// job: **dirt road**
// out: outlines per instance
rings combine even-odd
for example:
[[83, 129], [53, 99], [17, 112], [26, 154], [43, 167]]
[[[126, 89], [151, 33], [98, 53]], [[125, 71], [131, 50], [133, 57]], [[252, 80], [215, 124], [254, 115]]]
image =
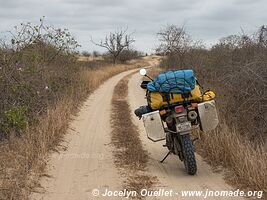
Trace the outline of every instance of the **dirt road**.
[[88, 98], [75, 120], [71, 123], [70, 127], [71, 131], [66, 137], [67, 145], [67, 150], [63, 152], [53, 154], [49, 165], [48, 174], [52, 178], [46, 178], [41, 181], [41, 185], [45, 188], [46, 192], [42, 194], [33, 194], [32, 199], [66, 200], [85, 200], [92, 197], [91, 193], [93, 189], [103, 190], [107, 188], [114, 190], [121, 189], [121, 180], [113, 163], [113, 159], [110, 144], [110, 134], [111, 128], [110, 123], [111, 101], [114, 87], [120, 79], [132, 72], [132, 70], [115, 76], [108, 80]]
[[[52, 177], [43, 179], [41, 183], [47, 192], [32, 195], [32, 199], [59, 200], [114, 199], [121, 199], [117, 197], [110, 197], [108, 198], [92, 196], [92, 190], [97, 189], [101, 191], [108, 189], [113, 191], [118, 190], [123, 190], [123, 179], [119, 174], [119, 169], [116, 169], [113, 162], [112, 147], [110, 144], [111, 139], [110, 135], [111, 131], [110, 119], [111, 105], [111, 101], [114, 87], [123, 77], [133, 72], [133, 69], [115, 76], [107, 81], [96, 91], [91, 95], [85, 103], [79, 114], [71, 124], [71, 130], [66, 139], [67, 143], [67, 150], [53, 155], [49, 165], [48, 173]], [[141, 139], [145, 149], [149, 152], [149, 160], [148, 167], [149, 173], [156, 177], [159, 181], [154, 188], [164, 188], [168, 190], [172, 189], [179, 193], [182, 190], [199, 190], [203, 191], [210, 190], [229, 190], [233, 189], [224, 182], [222, 175], [212, 173], [210, 167], [197, 155], [198, 168], [198, 172], [196, 176], [190, 176], [185, 173], [183, 164], [174, 156], [170, 156], [163, 165], [158, 162], [168, 152], [162, 147], [162, 143], [154, 143], [147, 139], [143, 128], [142, 121], [140, 121], [133, 116], [133, 120], [139, 128]], [[129, 81], [129, 103], [132, 109], [145, 104], [144, 91], [139, 87], [141, 78], [136, 72]], [[173, 199], [183, 199], [179, 195]], [[155, 198], [159, 200], [165, 198]], [[221, 200], [227, 198], [217, 198]], [[213, 197], [209, 199], [217, 199]]]

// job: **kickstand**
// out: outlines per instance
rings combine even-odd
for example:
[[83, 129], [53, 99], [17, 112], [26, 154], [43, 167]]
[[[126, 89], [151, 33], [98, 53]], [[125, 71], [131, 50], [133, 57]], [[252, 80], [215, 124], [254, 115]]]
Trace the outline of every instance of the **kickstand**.
[[171, 151], [169, 151], [165, 157], [164, 156], [163, 160], [160, 161], [160, 163], [163, 163], [167, 157], [171, 154]]

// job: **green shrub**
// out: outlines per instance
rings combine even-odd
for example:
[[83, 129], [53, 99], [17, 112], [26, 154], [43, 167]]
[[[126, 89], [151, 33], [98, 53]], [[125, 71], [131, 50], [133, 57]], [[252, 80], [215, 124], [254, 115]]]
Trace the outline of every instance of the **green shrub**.
[[27, 116], [28, 110], [26, 107], [22, 107], [18, 106], [17, 107], [13, 107], [8, 110], [4, 112], [3, 119], [2, 118], [3, 122], [1, 123], [0, 130], [1, 132], [10, 133], [12, 132], [18, 135], [19, 134], [21, 134], [27, 128], [28, 122], [28, 118]]

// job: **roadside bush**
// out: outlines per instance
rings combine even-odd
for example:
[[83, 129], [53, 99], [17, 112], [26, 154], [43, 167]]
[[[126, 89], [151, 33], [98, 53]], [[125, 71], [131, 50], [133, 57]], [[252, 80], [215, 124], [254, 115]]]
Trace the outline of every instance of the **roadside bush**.
[[19, 136], [25, 130], [27, 126], [35, 122], [38, 117], [46, 112], [48, 105], [55, 105], [68, 88], [68, 84], [76, 84], [79, 73], [75, 57], [75, 50], [78, 45], [75, 40], [66, 29], [62, 30], [44, 25], [42, 18], [39, 25], [32, 25], [31, 23], [21, 24], [20, 27], [16, 27], [15, 31], [11, 32], [11, 40], [7, 41], [1, 40], [0, 63], [0, 90], [1, 94], [0, 99], [0, 139], [8, 138], [10, 133], [14, 133]]
[[123, 63], [124, 63], [133, 59], [136, 59], [141, 57], [145, 55], [143, 53], [136, 50], [126, 49], [127, 50], [123, 50], [118, 57], [118, 60]]
[[1, 130], [3, 130], [3, 134], [2, 135], [3, 137], [5, 133], [15, 132], [16, 133], [20, 133], [26, 129], [28, 120], [27, 115], [28, 111], [26, 107], [20, 107], [16, 106], [18, 107], [13, 107], [8, 110], [4, 112], [2, 124], [1, 122]]
[[[126, 63], [126, 62], [131, 60], [140, 58], [144, 56], [144, 54], [143, 53], [136, 50], [130, 49], [126, 49], [124, 50], [118, 55], [117, 60], [118, 63]], [[107, 52], [106, 54], [103, 54], [104, 60], [109, 63], [113, 63], [113, 55], [111, 55], [111, 54]]]

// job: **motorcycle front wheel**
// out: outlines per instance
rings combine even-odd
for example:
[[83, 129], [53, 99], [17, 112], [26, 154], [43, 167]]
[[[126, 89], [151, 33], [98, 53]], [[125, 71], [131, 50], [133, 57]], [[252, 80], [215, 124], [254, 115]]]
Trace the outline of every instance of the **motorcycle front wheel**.
[[184, 160], [183, 160], [186, 170], [189, 175], [195, 175], [197, 171], [197, 166], [194, 151], [193, 145], [189, 134], [185, 134], [187, 135], [182, 135], [181, 138], [182, 148]]

